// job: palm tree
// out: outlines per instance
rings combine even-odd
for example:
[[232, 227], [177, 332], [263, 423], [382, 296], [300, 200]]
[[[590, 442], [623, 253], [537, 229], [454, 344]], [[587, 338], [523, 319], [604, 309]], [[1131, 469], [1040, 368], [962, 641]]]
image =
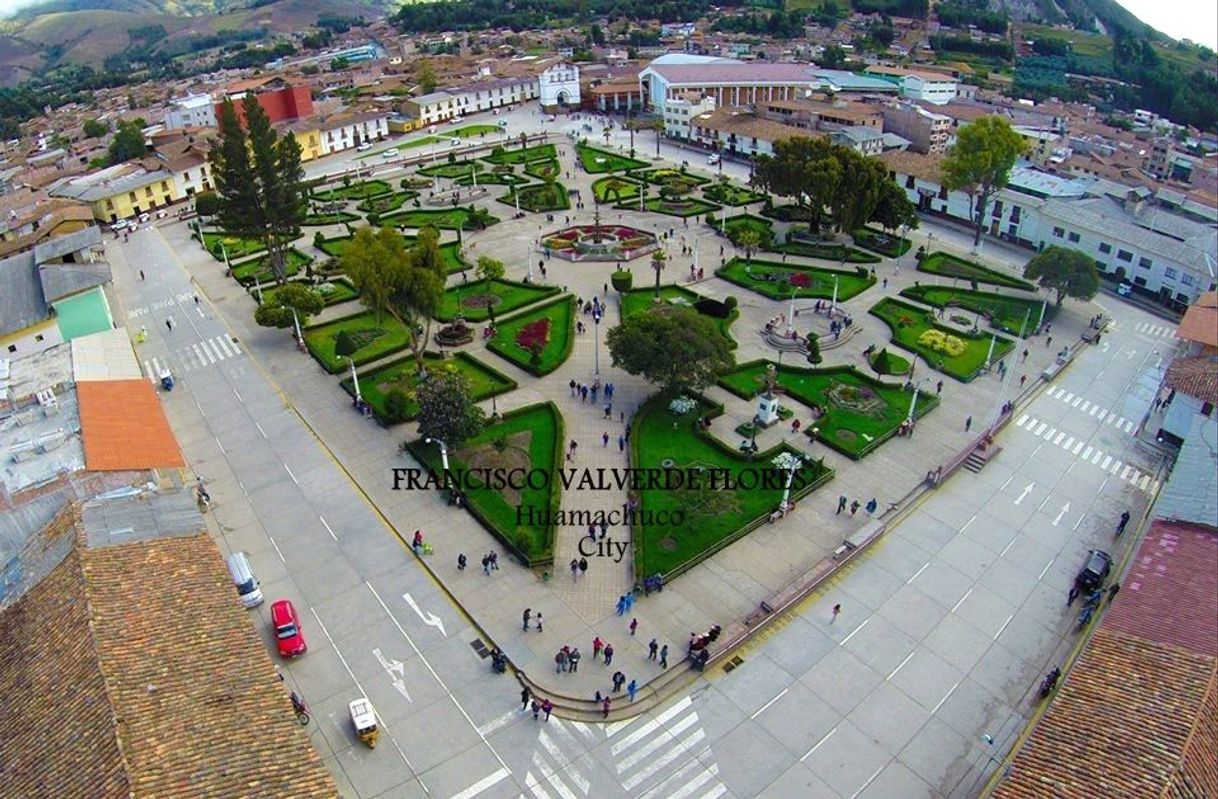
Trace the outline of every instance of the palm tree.
[[656, 276], [653, 302], [660, 302], [660, 277], [666, 261], [666, 254], [662, 249], [658, 248], [652, 253], [650, 262]]
[[651, 128], [654, 130], [656, 139], [656, 153], [657, 157], [660, 156], [660, 147], [662, 135], [664, 131], [664, 123], [663, 119], [655, 119], [649, 123]]
[[746, 256], [746, 260], [751, 266], [751, 257], [753, 253], [759, 246], [761, 241], [761, 237], [757, 231], [749, 227], [745, 227], [737, 230], [733, 244], [744, 249]]

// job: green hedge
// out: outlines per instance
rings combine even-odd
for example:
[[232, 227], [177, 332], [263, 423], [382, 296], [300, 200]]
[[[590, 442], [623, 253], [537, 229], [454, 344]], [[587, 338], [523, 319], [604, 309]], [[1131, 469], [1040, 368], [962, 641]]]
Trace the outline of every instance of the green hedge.
[[714, 272], [716, 276], [772, 299], [789, 300], [792, 294], [790, 283], [785, 280], [764, 280], [763, 275], [784, 275], [807, 274], [811, 280], [810, 286], [798, 288], [795, 296], [799, 298], [832, 299], [835, 278], [837, 283], [837, 300], [841, 302], [853, 298], [874, 284], [876, 280], [870, 273], [860, 274], [856, 271], [838, 270], [801, 264], [790, 264], [754, 259], [750, 262], [741, 258], [733, 258]]
[[[373, 414], [381, 424], [387, 426], [411, 420], [417, 417], [418, 407], [412, 398], [407, 406], [411, 409], [404, 419], [390, 419], [386, 409], [386, 397], [389, 392], [381, 390], [381, 384], [387, 381], [405, 378], [403, 386], [393, 386], [409, 393], [417, 388], [416, 363], [413, 354], [408, 354], [384, 364], [369, 372], [359, 374], [361, 396], [369, 405]], [[424, 355], [425, 368], [431, 370], [442, 365], [453, 366], [470, 381], [472, 399], [476, 402], [514, 390], [517, 386], [516, 382], [504, 374], [464, 352], [454, 352], [448, 358], [427, 351]], [[355, 397], [354, 382], [348, 376], [339, 384], [351, 397]]]
[[[892, 340], [894, 344], [920, 356], [932, 367], [962, 382], [968, 382], [978, 376], [983, 368], [991, 339], [996, 341], [992, 362], [997, 362], [1002, 356], [1014, 349], [1014, 343], [1006, 338], [987, 333], [974, 334], [957, 330], [937, 323], [930, 312], [906, 302], [892, 298], [885, 298], [871, 308], [869, 312], [886, 323], [892, 332]], [[965, 350], [958, 355], [952, 356], [918, 343], [918, 339], [926, 330], [934, 329], [960, 339], [965, 345]]]
[[[535, 308], [496, 321], [496, 335], [488, 341], [487, 346], [489, 350], [535, 376], [540, 377], [555, 371], [569, 358], [574, 343], [575, 297], [566, 294]], [[531, 354], [523, 349], [516, 343], [517, 335], [524, 326], [543, 318], [548, 318], [551, 322], [549, 339], [540, 355], [540, 361], [535, 366], [531, 361]]]
[[984, 266], [980, 264], [942, 252], [931, 252], [920, 260], [917, 267], [918, 271], [949, 278], [1001, 286], [1035, 292], [1036, 286], [1024, 280]]
[[639, 169], [647, 166], [646, 162], [582, 143], [577, 146], [577, 156], [585, 171], [590, 174], [598, 174]]
[[[560, 288], [553, 286], [542, 286], [535, 284], [498, 279], [490, 281], [489, 293], [500, 298], [501, 302], [495, 306], [496, 318], [505, 317], [514, 311], [560, 292]], [[457, 283], [446, 289], [444, 298], [435, 315], [436, 320], [448, 323], [460, 315], [469, 322], [481, 322], [489, 319], [490, 315], [485, 307], [475, 308], [460, 305], [460, 298], [485, 293], [484, 281], [472, 280], [468, 282]]]
[[374, 314], [370, 311], [364, 311], [312, 326], [303, 331], [306, 346], [311, 355], [331, 374], [335, 374], [348, 367], [347, 359], [338, 357], [334, 352], [336, 338], [340, 331], [347, 330], [357, 333], [364, 331], [382, 331], [382, 335], [377, 336], [356, 352], [353, 359], [357, 367], [401, 351], [410, 345], [411, 332], [394, 317], [386, 315], [380, 325], [376, 324]]
[[856, 245], [891, 258], [897, 258], [905, 254], [912, 246], [909, 238], [891, 235], [883, 231], [868, 226], [854, 231], [852, 237]]

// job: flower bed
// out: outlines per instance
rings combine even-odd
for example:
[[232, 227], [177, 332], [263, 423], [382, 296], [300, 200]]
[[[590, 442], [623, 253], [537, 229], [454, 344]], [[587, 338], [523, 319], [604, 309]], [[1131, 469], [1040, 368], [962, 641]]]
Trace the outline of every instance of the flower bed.
[[631, 158], [606, 150], [599, 149], [582, 143], [577, 146], [577, 156], [586, 172], [592, 174], [633, 170], [647, 166], [646, 162]]
[[432, 177], [438, 177], [450, 179], [469, 178], [472, 172], [480, 172], [485, 169], [484, 165], [476, 161], [468, 160], [449, 163], [443, 162], [422, 167], [417, 170], [417, 174]]
[[[380, 220], [382, 225], [390, 225], [403, 228], [421, 228], [429, 226], [445, 230], [455, 230], [459, 227], [466, 231], [478, 229], [473, 223], [473, 218], [467, 208], [459, 206], [451, 209], [433, 210], [409, 209], [382, 216]], [[487, 219], [482, 228], [497, 224], [500, 220], [496, 217], [488, 215]]]
[[639, 196], [641, 184], [637, 181], [625, 176], [610, 176], [597, 179], [592, 185], [592, 189], [595, 200], [599, 203], [608, 204], [622, 202]]
[[344, 185], [333, 184], [324, 188], [318, 188], [313, 191], [314, 198], [328, 200], [361, 200], [382, 194], [388, 193], [392, 191], [390, 184], [385, 181], [377, 179]]
[[[311, 288], [318, 292], [322, 297], [326, 307], [332, 306], [358, 298], [359, 294], [352, 284], [344, 279], [340, 279], [316, 284], [305, 281], [290, 281]], [[264, 302], [273, 297], [280, 287], [276, 285], [262, 288], [261, 292]], [[252, 287], [249, 292], [255, 297]]]
[[[531, 374], [541, 376], [551, 373], [565, 362], [569, 356], [574, 342], [574, 298], [567, 295], [536, 308], [497, 322], [496, 333], [487, 344], [490, 351], [510, 361]], [[533, 347], [537, 347], [537, 357], [533, 355]]]
[[881, 262], [881, 258], [872, 254], [840, 244], [824, 243], [815, 243], [796, 239], [785, 243], [776, 243], [770, 247], [771, 251], [791, 255], [850, 263], [868, 264]]
[[547, 235], [542, 238], [542, 247], [563, 259], [574, 261], [626, 261], [651, 252], [659, 246], [655, 235], [630, 226], [603, 224], [598, 227], [594, 225], [582, 225], [572, 226]]
[[224, 255], [226, 252], [230, 263], [235, 260], [266, 250], [263, 239], [234, 236], [221, 232], [202, 232], [204, 245], [210, 254], [219, 262], [224, 263]]
[[[712, 211], [718, 211], [720, 206], [700, 199], [688, 197], [677, 199], [665, 199], [657, 197], [644, 200], [644, 207], [649, 211], [675, 217], [686, 217], [697, 216]], [[616, 208], [627, 209], [636, 209], [638, 204], [618, 204]]]
[[661, 186], [675, 182], [683, 183], [691, 189], [711, 183], [711, 178], [700, 176], [670, 168], [657, 168], [635, 173], [635, 176], [653, 185]]
[[468, 283], [459, 283], [446, 289], [444, 298], [434, 318], [446, 323], [460, 316], [470, 322], [479, 322], [489, 319], [492, 305], [497, 318], [560, 292], [560, 288], [502, 280], [490, 280], [489, 285], [484, 281], [472, 281]]
[[382, 215], [398, 209], [406, 202], [419, 196], [418, 192], [411, 190], [403, 190], [366, 199], [357, 205], [357, 210], [367, 213]]
[[741, 258], [734, 258], [714, 272], [717, 276], [772, 299], [789, 300], [794, 289], [796, 298], [832, 299], [835, 281], [837, 285], [837, 298], [839, 302], [853, 298], [874, 284], [877, 280], [869, 274], [810, 266], [789, 264], [754, 259], [751, 263]]
[[1036, 286], [1024, 280], [961, 258], [941, 252], [932, 252], [922, 258], [917, 267], [918, 271], [937, 275], [951, 279], [956, 279], [1032, 291], [1036, 291]]
[[485, 156], [482, 160], [498, 165], [527, 163], [537, 160], [557, 160], [557, 150], [553, 144], [534, 145], [523, 149], [505, 142], [504, 151]]
[[[263, 283], [274, 282], [276, 278], [270, 265], [268, 254], [244, 262], [238, 265], [232, 266], [232, 276], [240, 283], [247, 286], [256, 283]], [[285, 252], [285, 277], [290, 278], [298, 274], [312, 259], [295, 249], [290, 249]]]
[[[459, 242], [454, 241], [439, 244], [440, 253], [448, 275], [466, 268], [466, 264], [461, 259]], [[335, 258], [340, 258], [354, 237], [349, 235], [327, 239], [318, 247], [325, 253]], [[408, 248], [412, 246], [417, 237], [413, 236], [402, 236]]]
[[[957, 307], [984, 317], [991, 326], [1006, 333], [1026, 338], [1036, 331], [1040, 317], [1042, 301], [1034, 297], [1024, 297], [938, 286], [924, 286], [911, 287], [902, 291], [900, 295], [939, 308]], [[1047, 307], [1046, 319], [1050, 319], [1055, 309], [1050, 303]], [[963, 316], [964, 324], [973, 324], [973, 320]], [[958, 313], [951, 318], [955, 321]]]
[[738, 207], [766, 200], [766, 194], [757, 192], [725, 182], [718, 182], [704, 187], [702, 193], [704, 198], [722, 205]]
[[920, 356], [932, 367], [962, 382], [967, 382], [975, 378], [984, 366], [991, 340], [995, 342], [992, 358], [995, 362], [1014, 348], [1014, 343], [1006, 338], [984, 333], [976, 334], [966, 333], [938, 325], [929, 312], [908, 303], [892, 298], [885, 298], [870, 309], [870, 313], [885, 322], [892, 332], [892, 341], [898, 346]]
[[515, 207], [518, 201], [520, 209], [536, 213], [550, 212], [570, 209], [570, 204], [566, 188], [560, 183], [534, 184], [522, 187], [516, 187], [498, 199], [499, 202]]
[[313, 214], [306, 215], [301, 222], [302, 226], [323, 226], [353, 222], [357, 221], [361, 218], [356, 214], [343, 211], [344, 212]]
[[544, 179], [548, 177], [556, 178], [560, 176], [562, 171], [557, 159], [549, 159], [545, 160], [537, 160], [527, 163], [524, 169], [524, 174], [540, 179]]
[[730, 327], [739, 315], [739, 311], [733, 307], [728, 310], [725, 316], [715, 316], [703, 312], [699, 307], [700, 302], [706, 299], [700, 295], [684, 287], [669, 284], [660, 286], [660, 303], [655, 303], [655, 291], [653, 287], [639, 287], [624, 294], [621, 299], [621, 313], [624, 318], [660, 307], [686, 307], [693, 308], [714, 320], [723, 336], [735, 347], [736, 343], [730, 334]]

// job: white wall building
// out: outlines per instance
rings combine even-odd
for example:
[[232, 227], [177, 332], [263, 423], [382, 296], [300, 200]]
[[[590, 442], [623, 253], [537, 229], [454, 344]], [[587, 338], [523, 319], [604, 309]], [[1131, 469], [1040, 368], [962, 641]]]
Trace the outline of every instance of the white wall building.
[[891, 67], [880, 65], [874, 65], [867, 68], [866, 74], [890, 80], [899, 85], [901, 95], [907, 99], [941, 105], [948, 103], [956, 99], [958, 95], [958, 84], [956, 78], [935, 72], [911, 70], [899, 67]]
[[491, 80], [440, 90], [408, 100], [407, 104], [422, 121], [425, 126], [458, 118], [464, 115], [512, 105], [539, 98], [539, 80], [534, 77]]
[[539, 81], [539, 102], [544, 109], [570, 108], [578, 108], [581, 103], [579, 70], [578, 66], [563, 61], [549, 67], [540, 74]]
[[199, 94], [171, 100], [171, 107], [166, 113], [164, 119], [165, 129], [172, 130], [193, 127], [216, 127], [217, 123], [213, 102], [210, 94]]
[[353, 148], [365, 143], [384, 140], [389, 135], [388, 116], [385, 112], [374, 111], [360, 113], [335, 115], [321, 125], [321, 142], [323, 154], [329, 154]]
[[691, 120], [698, 116], [715, 110], [716, 104], [714, 97], [689, 93], [679, 98], [669, 100], [664, 107], [664, 132], [667, 137], [680, 140], [689, 140], [693, 138]]

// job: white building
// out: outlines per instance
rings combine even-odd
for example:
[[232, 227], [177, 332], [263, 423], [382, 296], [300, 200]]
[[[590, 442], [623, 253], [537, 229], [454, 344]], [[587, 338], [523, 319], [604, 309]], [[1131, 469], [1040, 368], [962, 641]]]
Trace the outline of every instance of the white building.
[[320, 130], [322, 150], [323, 154], [329, 154], [353, 148], [365, 143], [380, 141], [388, 137], [389, 133], [387, 113], [378, 111], [336, 114], [321, 124]]
[[691, 123], [691, 119], [715, 110], [716, 104], [714, 97], [701, 95], [691, 92], [681, 97], [670, 100], [664, 105], [664, 132], [667, 137], [680, 140], [689, 140], [693, 138]]
[[539, 101], [541, 106], [548, 110], [563, 108], [578, 108], [581, 102], [579, 69], [576, 65], [564, 62], [553, 64], [542, 72], [539, 78]]
[[194, 127], [216, 127], [217, 123], [213, 101], [210, 94], [198, 94], [170, 100], [171, 106], [164, 116], [164, 128], [170, 130]]
[[490, 80], [441, 90], [407, 100], [406, 104], [426, 126], [458, 118], [464, 115], [517, 104], [528, 100], [537, 99], [539, 95], [539, 83], [536, 77], [517, 78]]
[[895, 82], [900, 88], [901, 95], [907, 99], [941, 105], [948, 103], [956, 99], [958, 95], [958, 82], [953, 77], [935, 72], [910, 70], [902, 68], [874, 65], [867, 68], [866, 74], [883, 78]]

